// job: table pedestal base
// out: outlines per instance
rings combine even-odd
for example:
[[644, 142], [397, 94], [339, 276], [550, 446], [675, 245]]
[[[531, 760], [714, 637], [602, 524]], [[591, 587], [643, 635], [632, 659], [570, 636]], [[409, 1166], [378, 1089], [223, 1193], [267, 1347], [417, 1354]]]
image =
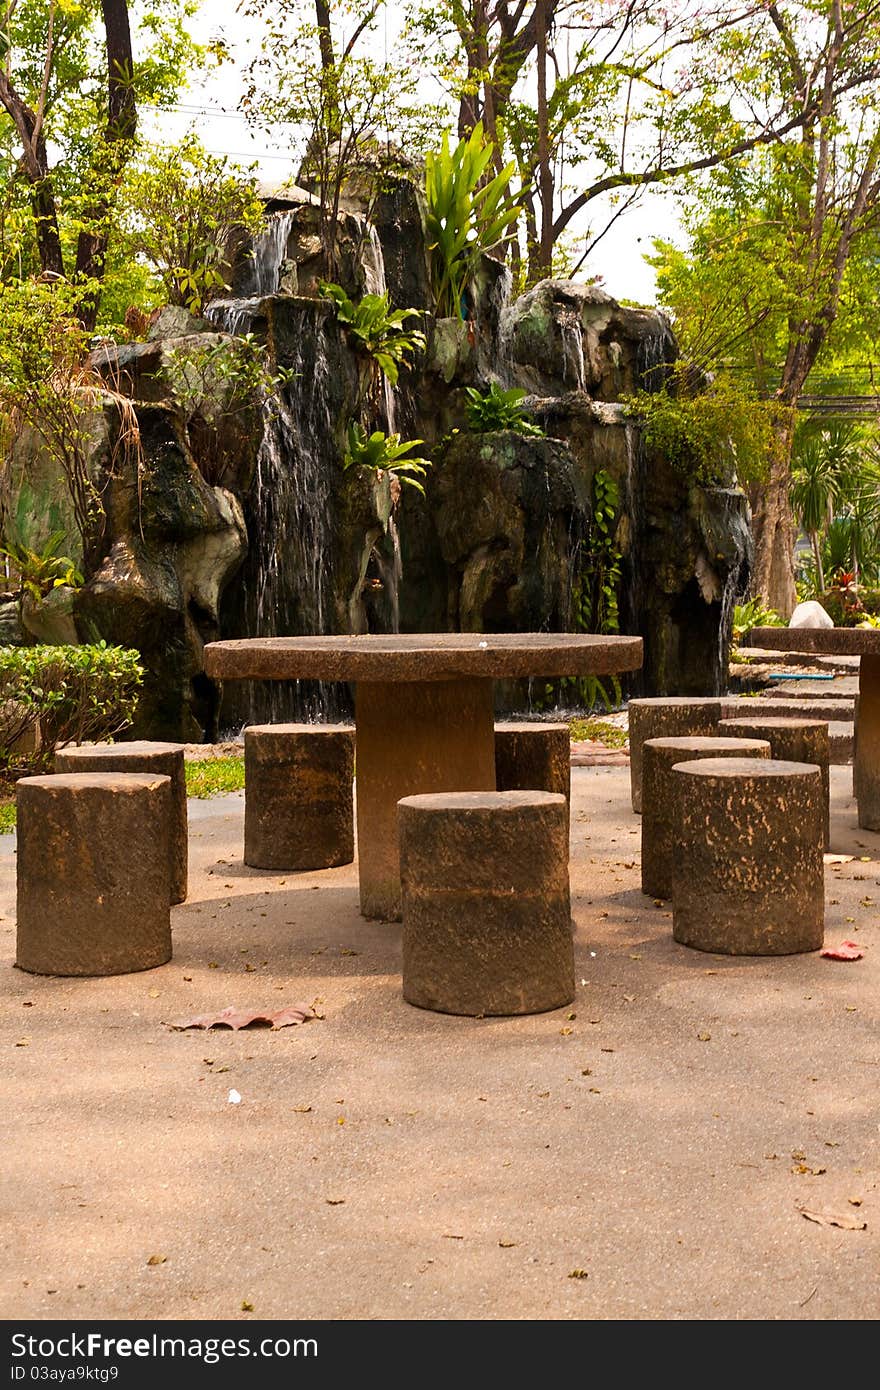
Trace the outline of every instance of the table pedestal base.
[[854, 788], [858, 805], [858, 822], [860, 827], [871, 830], [880, 830], [880, 656], [863, 653], [860, 658], [859, 697], [856, 718], [856, 735], [854, 753]]
[[393, 920], [401, 918], [401, 898], [397, 828], [397, 802], [403, 797], [427, 792], [495, 790], [493, 683], [489, 678], [442, 681], [381, 683], [359, 682], [356, 688], [356, 776], [360, 911], [367, 918]]

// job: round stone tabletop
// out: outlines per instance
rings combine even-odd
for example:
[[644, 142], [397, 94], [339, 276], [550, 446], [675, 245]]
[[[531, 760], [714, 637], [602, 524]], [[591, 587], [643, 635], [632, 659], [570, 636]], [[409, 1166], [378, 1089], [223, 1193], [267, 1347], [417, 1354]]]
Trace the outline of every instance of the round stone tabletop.
[[864, 628], [821, 628], [755, 627], [746, 634], [746, 645], [777, 651], [794, 651], [824, 655], [871, 655], [880, 654], [880, 629]]
[[410, 682], [484, 678], [495, 679], [508, 678], [605, 675], [640, 669], [643, 658], [643, 645], [640, 637], [570, 634], [566, 633], [472, 634], [440, 634], [286, 637], [234, 640], [211, 643], [204, 648], [207, 675], [222, 680], [310, 680], [350, 682]]

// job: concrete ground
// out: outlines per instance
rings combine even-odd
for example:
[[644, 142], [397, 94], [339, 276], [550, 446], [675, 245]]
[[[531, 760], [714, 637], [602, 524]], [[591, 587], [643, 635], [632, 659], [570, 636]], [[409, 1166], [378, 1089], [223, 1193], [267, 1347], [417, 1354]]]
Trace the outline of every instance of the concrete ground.
[[[880, 1003], [880, 836], [857, 830], [847, 768], [832, 768], [834, 849], [858, 857], [827, 869], [827, 941], [853, 938], [867, 948], [864, 960], [843, 965], [812, 955], [775, 959], [709, 957], [672, 943], [668, 905], [656, 906], [639, 891], [639, 821], [630, 811], [626, 767], [573, 771], [572, 877], [578, 987], [573, 1008], [521, 1019], [467, 1020], [422, 1012], [403, 1003], [399, 985], [400, 928], [360, 920], [354, 866], [318, 874], [280, 875], [244, 869], [241, 796], [191, 804], [191, 898], [173, 913], [175, 960], [149, 973], [90, 981], [32, 977], [15, 970], [13, 837], [0, 850], [3, 1140], [0, 1315], [6, 1319], [195, 1318], [257, 1318], [554, 1319], [865, 1319], [878, 1317]], [[268, 1008], [317, 1000], [322, 1019], [280, 1031], [180, 1033], [166, 1023], [230, 1004]], [[809, 1221], [801, 1206], [820, 1216], [868, 1226], [860, 1231]]]

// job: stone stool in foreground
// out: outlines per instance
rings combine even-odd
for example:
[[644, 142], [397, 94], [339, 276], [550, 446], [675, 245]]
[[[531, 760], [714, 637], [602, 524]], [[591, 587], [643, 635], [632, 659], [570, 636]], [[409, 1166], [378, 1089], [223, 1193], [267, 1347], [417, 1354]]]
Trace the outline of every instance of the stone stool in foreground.
[[171, 783], [171, 902], [178, 903], [184, 901], [187, 893], [188, 853], [188, 827], [184, 753], [182, 745], [149, 741], [134, 741], [122, 743], [69, 747], [55, 753], [55, 770], [59, 773], [102, 772], [126, 772], [169, 776]]
[[714, 758], [681, 763], [671, 769], [678, 842], [673, 855], [673, 935], [677, 942], [706, 951], [737, 955], [779, 955], [820, 949], [824, 937], [823, 814], [822, 777], [818, 767], [788, 761]]
[[351, 863], [354, 857], [353, 785], [355, 736], [353, 728], [341, 725], [278, 724], [246, 728], [244, 732], [245, 774], [245, 809], [244, 862], [252, 867], [280, 870], [315, 870]]
[[824, 843], [827, 849], [830, 839], [830, 785], [829, 780], [830, 746], [828, 721], [809, 718], [752, 716], [745, 715], [721, 720], [718, 731], [732, 736], [765, 739], [770, 743], [772, 759], [804, 763], [818, 766], [822, 772], [824, 807]]
[[659, 697], [630, 700], [627, 707], [628, 715], [632, 807], [634, 812], [640, 813], [642, 809], [642, 750], [645, 740], [665, 737], [711, 736], [718, 732], [718, 724], [722, 716], [722, 703], [720, 698], [686, 697]]
[[563, 795], [539, 791], [516, 791], [425, 794], [404, 798], [398, 804], [403, 914], [403, 994], [408, 1003], [441, 1012], [471, 1016], [528, 1014], [570, 1005], [574, 997], [574, 970], [568, 870], [569, 809]]
[[676, 840], [672, 798], [671, 772], [674, 765], [701, 758], [770, 758], [770, 743], [755, 737], [707, 737], [649, 739], [643, 744], [641, 854], [642, 891], [655, 899], [668, 899], [672, 894], [672, 873], [674, 848]]
[[170, 922], [171, 880], [171, 782], [167, 776], [109, 772], [85, 772], [23, 778], [17, 784], [17, 925], [16, 966], [33, 973], [69, 976], [104, 976], [145, 970], [167, 963], [172, 953]]
[[564, 795], [570, 801], [570, 765], [571, 753], [570, 732], [566, 723], [504, 722], [495, 724], [495, 752], [496, 786], [499, 791], [518, 790], [542, 790]]

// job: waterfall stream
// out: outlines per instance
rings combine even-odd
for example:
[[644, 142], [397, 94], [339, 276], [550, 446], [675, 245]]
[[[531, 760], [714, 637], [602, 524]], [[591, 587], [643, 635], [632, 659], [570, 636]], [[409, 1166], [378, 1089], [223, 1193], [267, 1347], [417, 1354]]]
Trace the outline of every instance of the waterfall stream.
[[[341, 400], [337, 361], [329, 359], [334, 319], [326, 301], [287, 294], [283, 286], [288, 247], [296, 210], [274, 214], [234, 278], [237, 294], [211, 303], [205, 314], [222, 331], [239, 336], [270, 323], [273, 352], [285, 370], [285, 384], [266, 401], [253, 481], [244, 504], [251, 546], [237, 588], [235, 611], [227, 614], [223, 636], [322, 635], [337, 630], [335, 580], [341, 462], [337, 435]], [[344, 688], [317, 682], [251, 682], [227, 696], [232, 718], [246, 722], [327, 721], [350, 711]], [[402, 572], [400, 539], [393, 511], [371, 557], [383, 594], [373, 613], [385, 631], [399, 631], [399, 590]], [[366, 293], [383, 294], [387, 290], [381, 244], [374, 227], [366, 227], [360, 252]], [[375, 405], [378, 426], [393, 434], [397, 429], [397, 396], [384, 375]]]

